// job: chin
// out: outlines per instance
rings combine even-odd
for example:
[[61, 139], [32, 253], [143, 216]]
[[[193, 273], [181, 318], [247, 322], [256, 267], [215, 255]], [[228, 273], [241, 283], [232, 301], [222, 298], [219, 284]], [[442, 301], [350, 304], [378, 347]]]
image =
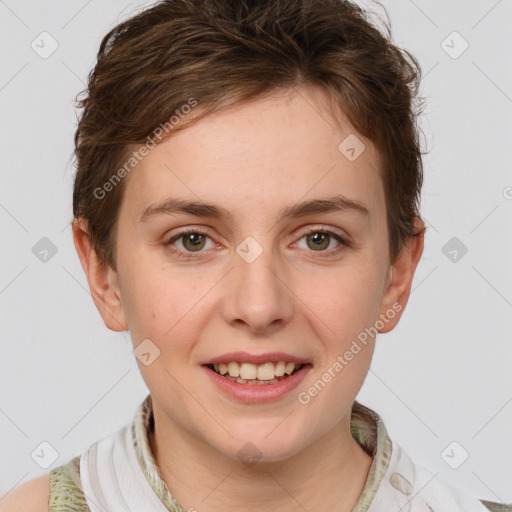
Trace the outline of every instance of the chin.
[[294, 435], [284, 428], [280, 431], [279, 421], [266, 421], [259, 426], [255, 424], [249, 429], [245, 423], [242, 433], [235, 428], [231, 428], [226, 424], [226, 428], [233, 438], [226, 434], [222, 440], [209, 440], [210, 445], [226, 457], [243, 462], [248, 467], [253, 467], [257, 463], [285, 461], [300, 452], [304, 447], [304, 439], [298, 432]]

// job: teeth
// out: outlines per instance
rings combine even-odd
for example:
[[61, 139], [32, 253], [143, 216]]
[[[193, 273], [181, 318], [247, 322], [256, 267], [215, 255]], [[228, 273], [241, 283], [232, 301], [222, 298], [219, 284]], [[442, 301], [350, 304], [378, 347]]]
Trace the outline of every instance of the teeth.
[[278, 383], [279, 381], [278, 379], [266, 380], [260, 380], [256, 379], [252, 380], [246, 380], [239, 378], [234, 379], [228, 376], [229, 379], [241, 384], [260, 385], [265, 385]]
[[285, 369], [286, 363], [282, 361], [281, 361], [277, 363], [275, 369], [275, 375], [278, 376], [283, 376], [285, 372]]
[[235, 378], [240, 376], [240, 365], [236, 362], [229, 362], [228, 365], [228, 371], [230, 376]]
[[275, 368], [273, 363], [272, 362], [268, 362], [258, 366], [257, 369], [257, 374], [256, 376], [258, 380], [272, 380], [275, 376]]
[[257, 366], [253, 364], [249, 363], [242, 363], [240, 367], [240, 378], [247, 380], [249, 380], [256, 379], [257, 375]]
[[291, 362], [287, 362], [285, 368], [285, 373], [289, 375], [290, 374], [294, 371], [295, 367], [295, 363]]
[[226, 363], [221, 363], [213, 365], [216, 372], [240, 383], [246, 383], [246, 381], [262, 381], [270, 383], [278, 382], [275, 377], [283, 377], [292, 373], [296, 370], [300, 369], [303, 365], [292, 362], [279, 361], [278, 363], [268, 362], [258, 365], [250, 363], [240, 363], [235, 361], [231, 361]]

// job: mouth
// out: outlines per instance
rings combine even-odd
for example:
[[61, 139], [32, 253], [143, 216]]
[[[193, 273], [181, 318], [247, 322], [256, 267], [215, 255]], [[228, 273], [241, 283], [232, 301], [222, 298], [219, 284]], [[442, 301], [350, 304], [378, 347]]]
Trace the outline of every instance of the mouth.
[[223, 363], [208, 364], [202, 365], [210, 370], [220, 376], [226, 379], [239, 384], [261, 386], [277, 384], [304, 370], [305, 368], [313, 366], [309, 363], [297, 363], [289, 361], [271, 361], [260, 364], [256, 364], [236, 361], [230, 361]]

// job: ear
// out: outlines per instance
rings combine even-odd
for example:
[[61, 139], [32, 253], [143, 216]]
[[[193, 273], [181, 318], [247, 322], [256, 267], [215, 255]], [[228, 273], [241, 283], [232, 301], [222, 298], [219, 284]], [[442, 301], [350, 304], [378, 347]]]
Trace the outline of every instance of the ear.
[[129, 330], [128, 328], [122, 304], [120, 291], [117, 276], [117, 272], [110, 268], [107, 268], [99, 259], [93, 248], [86, 223], [83, 219], [74, 219], [72, 226], [73, 238], [75, 247], [86, 275], [93, 300], [104, 322], [109, 329], [120, 332]]
[[[412, 282], [416, 268], [422, 254], [424, 246], [424, 237], [425, 223], [418, 217], [415, 221], [415, 231], [420, 233], [418, 236], [410, 237], [392, 265], [389, 268], [386, 285], [381, 304], [380, 314], [380, 318], [386, 317], [383, 329], [378, 329], [378, 333], [385, 333], [391, 331], [398, 323], [404, 311], [409, 298]], [[393, 310], [393, 317], [388, 314]]]

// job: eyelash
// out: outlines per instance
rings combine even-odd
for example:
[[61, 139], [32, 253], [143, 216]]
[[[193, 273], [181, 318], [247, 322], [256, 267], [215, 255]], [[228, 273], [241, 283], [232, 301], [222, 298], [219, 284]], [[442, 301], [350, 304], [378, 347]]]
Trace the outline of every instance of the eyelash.
[[[172, 247], [173, 243], [188, 234], [199, 234], [210, 238], [208, 233], [199, 228], [190, 228], [185, 228], [177, 234], [172, 236], [164, 245], [174, 254], [183, 259], [190, 260], [199, 257], [205, 251], [190, 252], [192, 251], [184, 251]], [[347, 239], [336, 232], [323, 227], [312, 227], [303, 232], [298, 240], [300, 240], [308, 235], [318, 233], [325, 234], [330, 236], [340, 243], [340, 246], [329, 251], [317, 251], [324, 254], [325, 252], [329, 256], [335, 255], [346, 247], [351, 247], [351, 243]], [[328, 257], [323, 255], [313, 256], [319, 258]]]

